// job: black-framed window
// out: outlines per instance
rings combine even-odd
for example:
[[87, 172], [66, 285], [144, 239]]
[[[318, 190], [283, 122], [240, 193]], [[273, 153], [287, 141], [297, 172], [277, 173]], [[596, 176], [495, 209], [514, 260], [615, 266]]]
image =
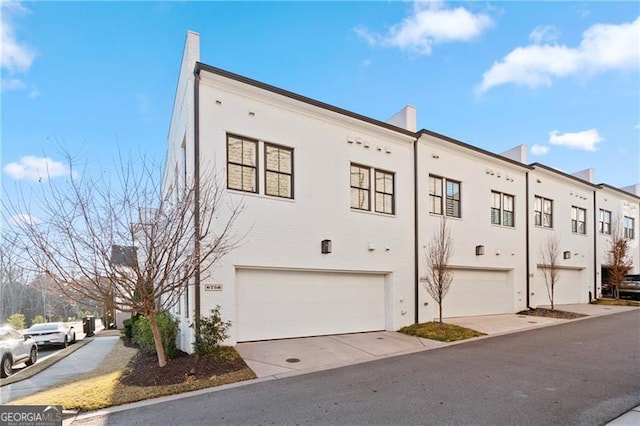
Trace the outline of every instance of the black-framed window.
[[227, 188], [242, 191], [256, 193], [258, 192], [257, 159], [258, 155], [258, 141], [232, 135], [227, 135]]
[[624, 216], [623, 221], [623, 233], [625, 238], [630, 239], [634, 239], [635, 237], [635, 222], [634, 218]]
[[461, 218], [461, 211], [460, 182], [447, 179], [446, 182], [446, 215], [452, 217]]
[[492, 199], [491, 214], [491, 223], [493, 224], [514, 227], [514, 196], [495, 191], [492, 191], [491, 195]]
[[394, 173], [379, 170], [375, 170], [375, 211], [381, 213], [390, 214], [394, 214], [395, 210], [394, 195], [395, 190], [394, 183]]
[[443, 180], [442, 178], [434, 176], [429, 176], [429, 213], [435, 214], [442, 215], [443, 188], [442, 184]]
[[429, 213], [442, 215], [444, 210], [446, 216], [460, 218], [461, 216], [461, 196], [460, 194], [461, 182], [431, 175], [429, 177]]
[[265, 194], [285, 198], [293, 198], [293, 149], [284, 147], [277, 145], [265, 143], [264, 146], [265, 180]]
[[611, 217], [612, 219], [611, 211], [600, 209], [599, 214], [599, 233], [610, 235], [611, 233]]
[[370, 210], [370, 187], [371, 169], [368, 167], [359, 165], [352, 163], [350, 167], [350, 200], [351, 208], [359, 210]]
[[573, 233], [582, 234], [586, 234], [586, 209], [580, 208], [581, 207], [572, 206], [571, 211], [571, 229]]
[[553, 201], [539, 196], [535, 196], [534, 205], [534, 222], [535, 226], [539, 226], [543, 227], [552, 228], [553, 226]]

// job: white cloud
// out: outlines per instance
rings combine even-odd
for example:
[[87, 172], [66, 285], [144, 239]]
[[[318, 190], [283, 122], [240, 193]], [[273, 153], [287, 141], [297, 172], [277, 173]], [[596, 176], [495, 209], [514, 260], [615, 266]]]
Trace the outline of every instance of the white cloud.
[[541, 26], [537, 27], [530, 33], [529, 38], [534, 44], [549, 43], [554, 42], [558, 40], [560, 34], [559, 30], [555, 27], [551, 26]]
[[26, 156], [21, 158], [18, 163], [15, 162], [7, 164], [3, 169], [4, 173], [17, 180], [28, 180], [36, 182], [62, 176], [69, 175], [70, 169], [64, 164], [45, 157]]
[[531, 153], [535, 155], [545, 155], [549, 152], [550, 148], [551, 147], [534, 144], [531, 148]]
[[12, 223], [18, 226], [28, 225], [29, 226], [37, 225], [42, 222], [38, 218], [27, 213], [23, 213], [12, 216], [10, 220]]
[[411, 15], [391, 27], [386, 34], [382, 35], [373, 33], [363, 27], [356, 28], [355, 32], [364, 40], [373, 46], [380, 45], [386, 47], [395, 47], [420, 54], [429, 55], [434, 45], [442, 43], [461, 41], [468, 41], [477, 37], [483, 32], [493, 26], [492, 18], [485, 14], [475, 14], [462, 7], [458, 7], [453, 9], [445, 7], [440, 1], [426, 2], [416, 1]]
[[512, 83], [533, 88], [540, 86], [550, 86], [555, 78], [560, 78], [578, 74], [595, 74], [612, 70], [628, 70], [640, 67], [640, 16], [633, 21], [617, 25], [613, 24], [597, 24], [590, 27], [583, 33], [580, 45], [574, 48], [555, 43], [550, 36], [550, 30], [537, 29], [532, 32], [530, 37], [535, 43], [531, 45], [516, 48], [501, 60], [493, 64], [491, 68], [483, 74], [482, 82], [476, 87], [476, 92], [481, 94], [496, 86]]
[[567, 147], [589, 151], [596, 151], [596, 144], [605, 140], [603, 139], [596, 129], [590, 129], [584, 131], [572, 133], [561, 133], [555, 129], [549, 133], [549, 143], [555, 145], [567, 146]]
[[15, 74], [28, 72], [32, 64], [35, 57], [35, 53], [31, 47], [18, 39], [15, 27], [15, 20], [16, 16], [30, 13], [30, 11], [17, 1], [10, 0], [1, 2], [0, 25], [0, 43], [2, 47], [0, 50], [0, 67], [5, 75], [8, 73], [12, 78], [3, 78], [0, 82], [0, 87], [2, 92], [10, 90], [21, 90], [27, 88], [27, 84], [15, 76]]

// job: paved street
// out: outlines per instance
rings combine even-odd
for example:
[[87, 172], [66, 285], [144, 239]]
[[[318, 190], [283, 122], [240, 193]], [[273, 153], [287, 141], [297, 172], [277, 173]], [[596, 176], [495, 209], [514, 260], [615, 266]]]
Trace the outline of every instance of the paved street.
[[146, 403], [133, 405], [128, 409], [103, 416], [76, 420], [73, 424], [145, 425], [242, 424], [472, 424], [511, 425], [569, 424], [592, 425], [604, 424], [640, 403], [640, 311], [635, 311], [600, 317], [513, 334], [342, 368], [283, 379], [266, 381], [153, 404]]

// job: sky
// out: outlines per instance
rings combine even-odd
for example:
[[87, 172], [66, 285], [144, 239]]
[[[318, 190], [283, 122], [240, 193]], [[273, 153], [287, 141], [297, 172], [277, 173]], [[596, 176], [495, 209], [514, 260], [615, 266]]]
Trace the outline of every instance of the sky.
[[418, 129], [425, 128], [498, 154], [523, 143], [528, 146], [528, 161], [542, 163], [569, 173], [594, 167], [595, 182], [620, 187], [640, 182], [640, 2], [510, 2], [498, 1], [440, 2], [383, 1], [367, 2], [24, 2], [1, 1], [1, 174], [5, 197], [11, 197], [17, 187], [69, 175], [63, 153], [69, 153], [93, 173], [112, 173], [119, 151], [141, 153], [162, 164], [167, 146], [167, 135], [186, 32], [192, 30], [200, 33], [202, 62], [385, 122], [408, 103], [417, 109]]

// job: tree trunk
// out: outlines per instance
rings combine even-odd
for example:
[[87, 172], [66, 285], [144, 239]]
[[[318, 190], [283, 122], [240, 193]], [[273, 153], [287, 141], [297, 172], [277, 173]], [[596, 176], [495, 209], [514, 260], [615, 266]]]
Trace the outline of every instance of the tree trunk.
[[155, 345], [157, 354], [158, 362], [159, 367], [164, 367], [166, 364], [166, 358], [163, 345], [162, 344], [162, 340], [158, 326], [156, 320], [156, 316], [152, 314], [147, 315], [147, 320], [148, 319], [154, 340]]
[[442, 325], [442, 303], [443, 302], [439, 303], [439, 321]]

